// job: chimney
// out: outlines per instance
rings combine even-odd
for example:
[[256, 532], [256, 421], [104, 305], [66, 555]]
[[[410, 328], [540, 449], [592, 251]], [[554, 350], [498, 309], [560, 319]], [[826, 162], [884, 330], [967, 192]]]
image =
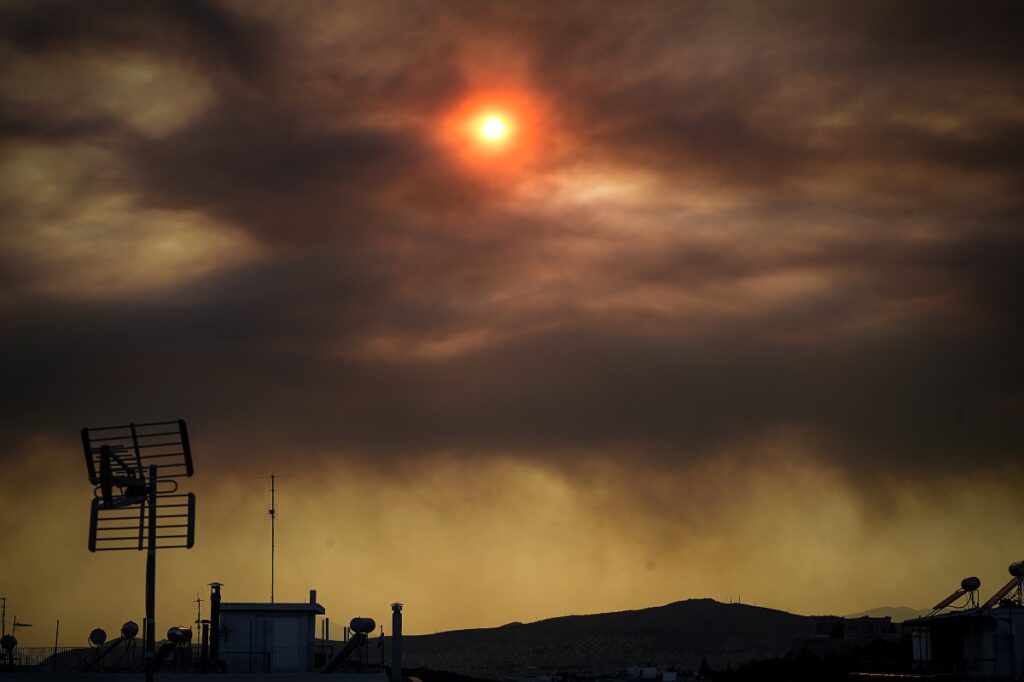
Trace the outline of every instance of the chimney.
[[309, 592], [309, 603], [314, 606], [317, 602], [317, 593], [315, 589], [311, 589]]
[[201, 621], [201, 666], [200, 668], [201, 672], [205, 673], [209, 672], [209, 635], [210, 621], [205, 619]]
[[391, 682], [402, 682], [402, 604], [395, 601], [392, 605], [392, 636], [391, 659]]
[[210, 640], [210, 649], [209, 654], [212, 661], [215, 667], [219, 658], [219, 649], [221, 628], [220, 623], [220, 610], [221, 600], [220, 589], [222, 584], [215, 582], [210, 584], [211, 589], [210, 604], [210, 627], [211, 631]]

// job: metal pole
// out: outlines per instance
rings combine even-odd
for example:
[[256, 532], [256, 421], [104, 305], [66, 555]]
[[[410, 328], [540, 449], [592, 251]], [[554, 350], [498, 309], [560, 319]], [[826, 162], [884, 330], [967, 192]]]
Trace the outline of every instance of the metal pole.
[[213, 665], [218, 666], [220, 650], [220, 639], [221, 629], [220, 620], [221, 616], [220, 611], [221, 598], [220, 591], [221, 583], [211, 583], [210, 611], [211, 631], [210, 657]]
[[57, 651], [59, 644], [59, 635], [60, 621], [58, 618], [56, 621], [56, 628], [54, 644], [54, 654], [52, 660], [52, 672], [56, 672]]
[[151, 464], [149, 468], [148, 485], [148, 535], [146, 585], [146, 621], [147, 625], [145, 642], [147, 662], [146, 671], [146, 682], [153, 682], [154, 673], [152, 664], [155, 651], [155, 576], [156, 564], [157, 520], [157, 492], [156, 488], [157, 466]]
[[270, 603], [274, 603], [275, 562], [275, 527], [276, 517], [275, 494], [275, 475], [271, 475], [272, 485], [271, 494], [272, 492], [272, 501], [270, 511], [272, 536], [271, 549], [271, 580]]

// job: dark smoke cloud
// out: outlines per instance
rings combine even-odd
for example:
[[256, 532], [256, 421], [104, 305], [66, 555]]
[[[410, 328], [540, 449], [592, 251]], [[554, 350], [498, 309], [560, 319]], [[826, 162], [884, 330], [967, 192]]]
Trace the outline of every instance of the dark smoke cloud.
[[[81, 424], [182, 413], [201, 426], [225, 462], [279, 449], [415, 459], [453, 452], [469, 457], [517, 456], [570, 469], [588, 458], [634, 459], [670, 468], [790, 428], [814, 433], [823, 458], [869, 482], [874, 467], [890, 467], [897, 481], [923, 466], [953, 473], [968, 456], [980, 467], [1000, 467], [1021, 449], [1023, 245], [1019, 232], [1024, 131], [1019, 7], [888, 3], [616, 7], [588, 4], [555, 9], [474, 3], [404, 10], [314, 4], [278, 8], [189, 3], [55, 4], [6, 7], [3, 48], [31, 61], [69, 54], [178, 63], [210, 86], [211, 103], [164, 134], [145, 134], [108, 111], [47, 110], [7, 90], [0, 118], [3, 145], [47, 145], [77, 159], [78, 145], [102, 148], [117, 165], [70, 195], [78, 201], [116, 190], [132, 195], [134, 210], [189, 211], [239, 231], [259, 247], [259, 256], [159, 289], [125, 287], [81, 300], [73, 290], [39, 292], [24, 283], [39, 276], [10, 242], [0, 242], [8, 330], [0, 341], [8, 366], [1, 406], [8, 440], [38, 433], [73, 435]], [[505, 61], [551, 112], [550, 151], [529, 177], [497, 181], [462, 165], [429, 134], [441, 114]], [[574, 177], [643, 177], [639, 198], [586, 205], [529, 194], [531, 185]], [[46, 230], [46, 219], [15, 206], [6, 208], [25, 241]], [[325, 46], [306, 33], [323, 21], [342, 36]]]

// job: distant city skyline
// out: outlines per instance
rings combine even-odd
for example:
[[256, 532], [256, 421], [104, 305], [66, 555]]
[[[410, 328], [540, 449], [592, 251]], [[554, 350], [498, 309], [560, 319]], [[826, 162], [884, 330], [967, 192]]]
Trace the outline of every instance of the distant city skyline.
[[99, 1], [0, 4], [0, 350], [0, 593], [31, 628], [17, 634], [26, 643], [49, 646], [59, 617], [62, 644], [82, 644], [93, 626], [112, 630], [143, 615], [143, 554], [87, 552], [89, 487], [77, 434], [87, 425], [185, 418], [196, 460], [197, 547], [160, 555], [157, 631], [195, 620], [195, 593], [220, 580], [226, 602], [269, 599], [269, 474], [278, 480], [277, 600], [303, 602], [314, 588], [337, 628], [355, 615], [386, 622], [391, 602], [402, 601], [409, 634], [659, 605], [689, 598], [735, 599], [803, 614], [845, 614], [882, 606], [928, 607], [972, 574], [994, 592], [1024, 545], [1021, 456], [1024, 451], [1024, 52], [1020, 3], [559, 3], [413, 2], [329, 3], [221, 2], [128, 3]]

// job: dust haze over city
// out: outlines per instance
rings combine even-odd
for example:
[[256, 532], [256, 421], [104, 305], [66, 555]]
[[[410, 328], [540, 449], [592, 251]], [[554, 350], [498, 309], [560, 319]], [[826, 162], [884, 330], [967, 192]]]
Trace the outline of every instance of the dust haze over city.
[[264, 601], [269, 593], [269, 474], [277, 474], [277, 594], [301, 602], [310, 588], [348, 613], [384, 617], [389, 601], [406, 602], [406, 631], [418, 633], [644, 607], [704, 596], [809, 614], [850, 613], [878, 606], [929, 606], [962, 574], [999, 584], [1022, 546], [1024, 411], [1024, 80], [1020, 4], [920, 2], [776, 3], [192, 2], [6, 2], [0, 5], [0, 305], [4, 370], [0, 404], [0, 588], [33, 629], [18, 630], [24, 644], [50, 642], [55, 618], [77, 644], [98, 620], [137, 619], [142, 607], [143, 554], [90, 554], [85, 546], [91, 498], [78, 435], [83, 426], [184, 417], [191, 433], [198, 507], [195, 549], [160, 555], [158, 622], [192, 623], [195, 596], [216, 579], [233, 600]]

